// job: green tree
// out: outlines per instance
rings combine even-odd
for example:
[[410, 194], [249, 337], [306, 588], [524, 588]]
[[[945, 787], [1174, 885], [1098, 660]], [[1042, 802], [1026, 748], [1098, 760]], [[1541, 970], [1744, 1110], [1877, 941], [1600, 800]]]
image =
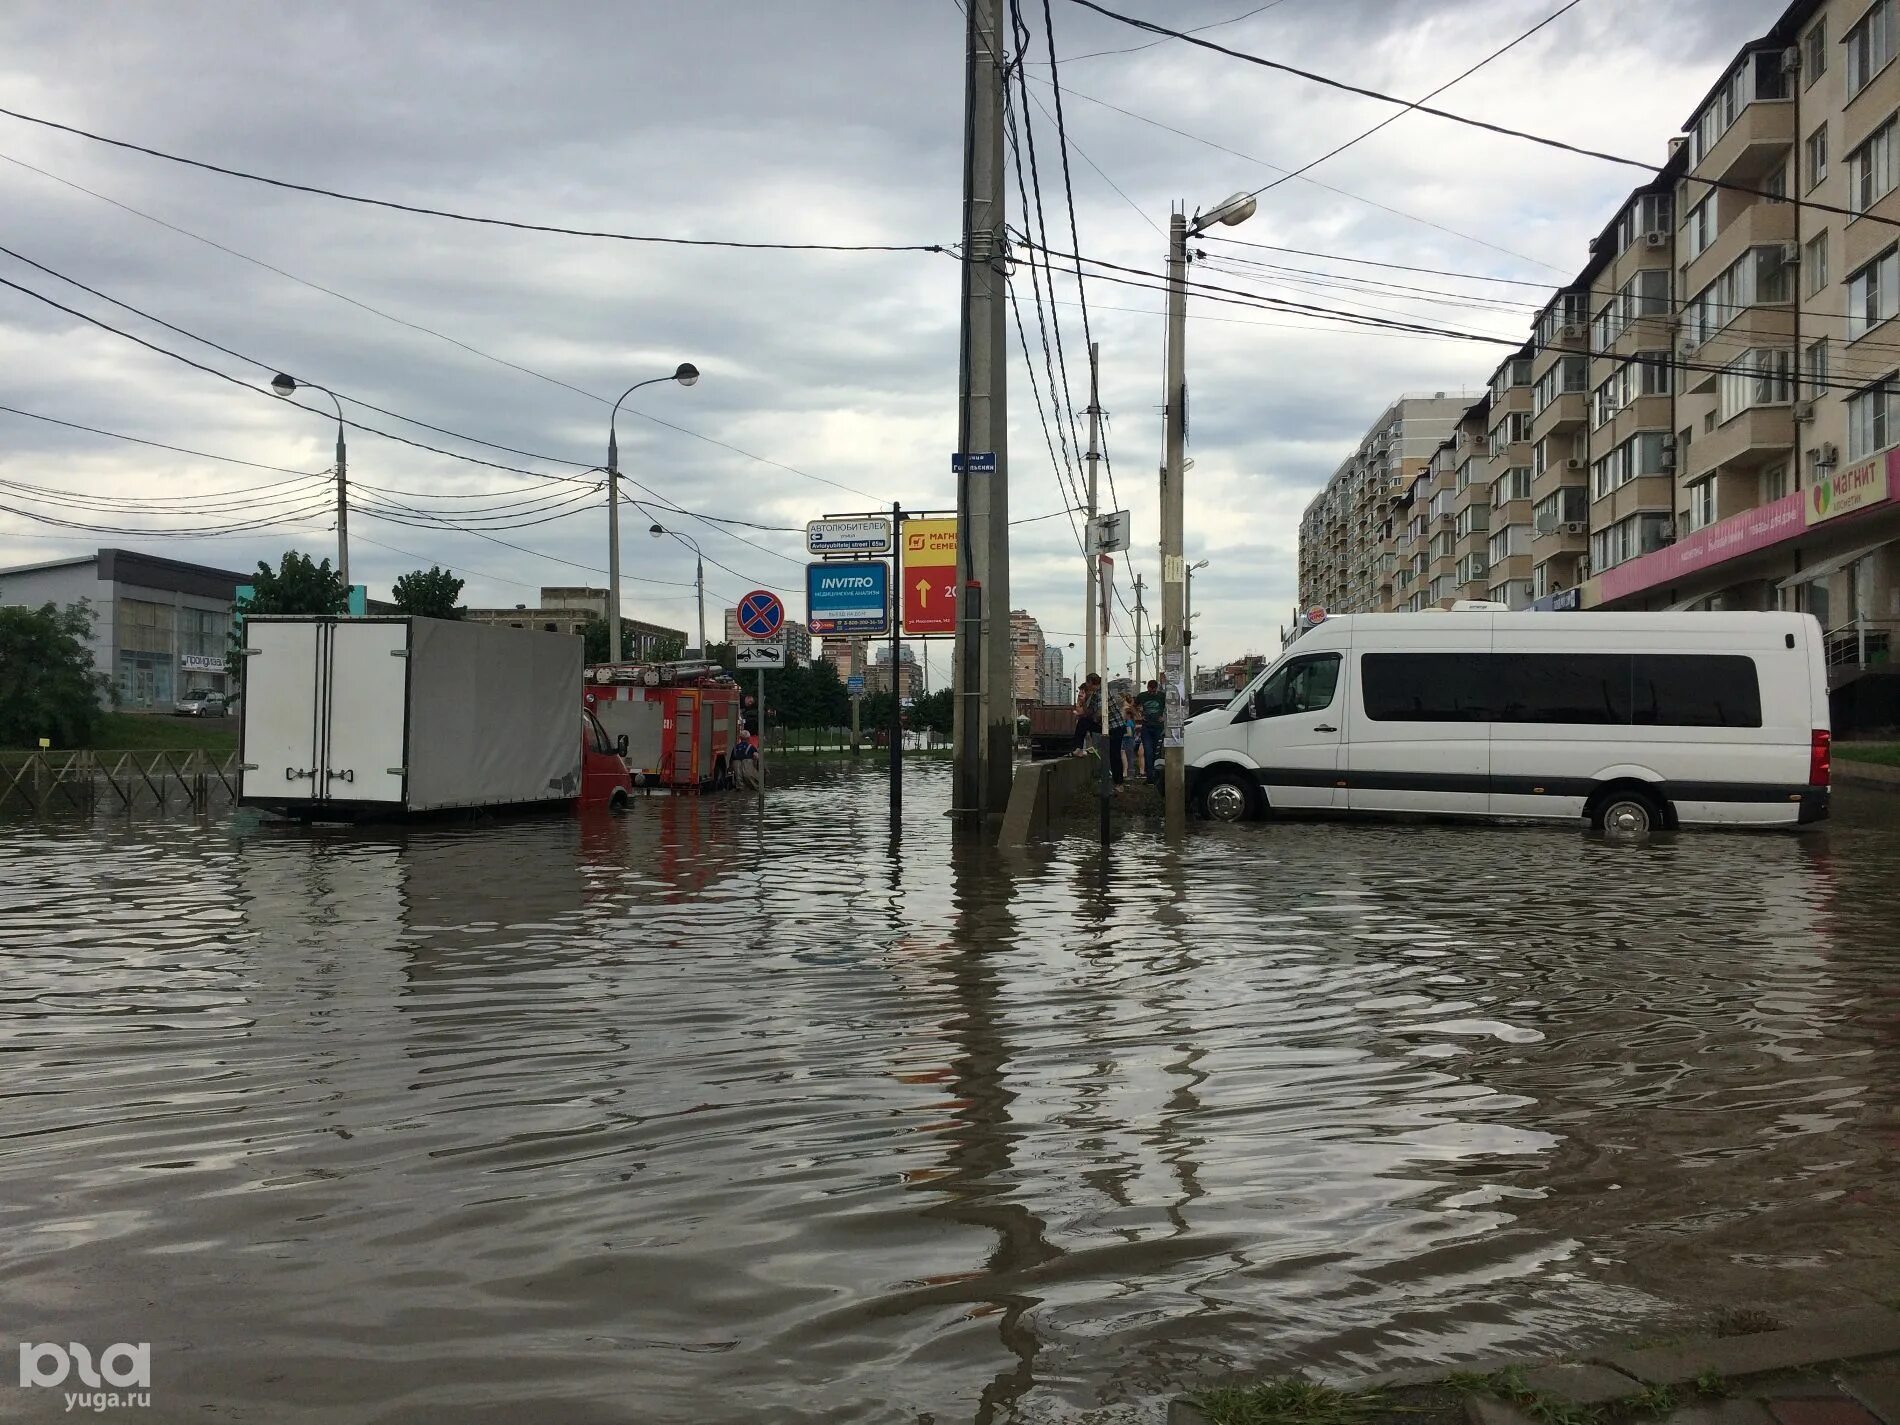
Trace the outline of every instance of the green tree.
[[954, 704], [952, 689], [944, 688], [916, 697], [910, 710], [910, 726], [915, 729], [933, 732], [948, 737], [952, 731]]
[[[589, 665], [609, 663], [612, 659], [609, 644], [610, 627], [604, 616], [590, 615], [583, 626], [584, 658]], [[671, 636], [657, 641], [649, 661], [660, 662], [683, 660], [685, 647], [684, 636]], [[622, 644], [628, 660], [632, 661], [637, 656], [632, 652], [637, 646], [636, 633], [630, 622], [622, 618]]]
[[333, 570], [327, 557], [317, 564], [306, 554], [288, 550], [282, 557], [279, 568], [274, 571], [261, 561], [253, 578], [254, 597], [243, 609], [244, 614], [335, 615], [348, 613], [349, 592], [339, 572]]
[[651, 657], [654, 662], [669, 662], [683, 660], [686, 647], [684, 635], [676, 635], [655, 640]]
[[49, 602], [37, 609], [0, 608], [0, 745], [35, 747], [42, 736], [61, 748], [89, 746], [99, 730], [102, 715], [101, 698], [108, 680], [94, 668], [90, 646], [95, 614], [85, 601], [62, 609]]
[[399, 611], [406, 614], [445, 619], [460, 619], [465, 611], [457, 605], [465, 582], [437, 565], [426, 571], [418, 570], [398, 577], [392, 584], [392, 598]]

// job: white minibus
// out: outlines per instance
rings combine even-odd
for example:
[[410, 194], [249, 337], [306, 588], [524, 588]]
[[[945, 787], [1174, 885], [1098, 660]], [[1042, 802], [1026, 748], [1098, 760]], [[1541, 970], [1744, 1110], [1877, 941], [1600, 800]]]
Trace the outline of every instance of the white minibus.
[[1330, 616], [1306, 631], [1225, 707], [1189, 719], [1184, 733], [1190, 797], [1212, 819], [1237, 822], [1274, 810], [1589, 820], [1593, 827], [1634, 834], [1686, 825], [1796, 825], [1828, 815], [1830, 729], [1822, 635], [1813, 616], [1793, 613], [1573, 613], [1437, 612]]

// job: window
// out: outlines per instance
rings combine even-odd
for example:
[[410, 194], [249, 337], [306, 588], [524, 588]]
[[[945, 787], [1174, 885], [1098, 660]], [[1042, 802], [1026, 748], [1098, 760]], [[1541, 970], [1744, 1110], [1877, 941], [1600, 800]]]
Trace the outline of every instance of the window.
[[1594, 498], [1600, 499], [1630, 480], [1650, 475], [1665, 473], [1668, 435], [1662, 432], [1643, 432], [1625, 441], [1592, 465]]
[[1848, 277], [1847, 331], [1849, 341], [1855, 340], [1896, 314], [1896, 297], [1900, 295], [1900, 250], [1891, 249]]
[[1864, 213], [1895, 187], [1894, 142], [1895, 120], [1891, 118], [1847, 156], [1848, 188], [1848, 206], [1856, 213]]
[[1561, 338], [1563, 328], [1573, 326], [1582, 329], [1588, 326], [1587, 293], [1577, 291], [1563, 293], [1539, 317], [1535, 327], [1535, 338], [1540, 346], [1549, 347]]
[[1884, 449], [1893, 442], [1893, 435], [1900, 432], [1894, 421], [1894, 409], [1900, 388], [1889, 378], [1851, 396], [1848, 401], [1848, 460], [1858, 460]]
[[1805, 281], [1806, 295], [1812, 297], [1819, 293], [1828, 283], [1828, 235], [1824, 230], [1809, 240], [1803, 247], [1802, 266]]
[[1665, 351], [1638, 352], [1636, 360], [1640, 376], [1639, 389], [1641, 395], [1669, 395], [1672, 388], [1672, 367], [1669, 354]]
[[1844, 40], [1847, 64], [1847, 91], [1850, 98], [1860, 92], [1892, 59], [1894, 38], [1892, 10], [1892, 0], [1877, 0], [1861, 20], [1849, 31]]
[[1761, 727], [1759, 677], [1753, 660], [1745, 655], [1672, 654], [1438, 653], [1368, 653], [1361, 656], [1362, 695], [1368, 719], [1383, 721], [1481, 722], [1528, 724]]
[[1529, 415], [1521, 411], [1508, 413], [1493, 429], [1491, 435], [1491, 450], [1493, 454], [1500, 453], [1503, 446], [1524, 441], [1529, 438]]
[[1325, 654], [1291, 660], [1266, 679], [1255, 691], [1251, 704], [1251, 716], [1257, 719], [1323, 711], [1333, 703], [1342, 659], [1339, 654]]
[[1777, 464], [1762, 470], [1760, 503], [1769, 503], [1783, 498], [1790, 493], [1789, 468], [1786, 464]]
[[1787, 170], [1785, 164], [1778, 167], [1761, 181], [1762, 194], [1771, 202], [1785, 202], [1787, 197]]
[[1765, 405], [1784, 404], [1792, 399], [1790, 372], [1791, 354], [1785, 350], [1756, 349], [1746, 352], [1723, 367], [1718, 377], [1718, 424], [1724, 423], [1746, 410]]
[[1443, 531], [1433, 536], [1431, 543], [1431, 555], [1434, 560], [1452, 557], [1456, 537], [1452, 531]]
[[1594, 568], [1600, 571], [1660, 549], [1665, 542], [1664, 531], [1669, 522], [1668, 516], [1660, 514], [1641, 514], [1628, 517], [1591, 535], [1591, 557]]
[[1707, 198], [1693, 207], [1687, 216], [1684, 227], [1685, 258], [1691, 261], [1705, 251], [1715, 237], [1715, 207], [1713, 198]]
[[1803, 69], [1805, 74], [1805, 84], [1810, 86], [1826, 72], [1828, 52], [1825, 35], [1825, 16], [1804, 35]]
[[1530, 467], [1513, 467], [1508, 469], [1493, 482], [1492, 503], [1494, 508], [1499, 508], [1511, 501], [1530, 499], [1533, 478]]
[[1828, 127], [1824, 121], [1805, 141], [1804, 160], [1807, 177], [1807, 186], [1810, 191], [1826, 178], [1828, 162]]
[[1716, 515], [1715, 482], [1712, 478], [1688, 487], [1688, 524], [1691, 531], [1700, 530], [1715, 522]]
[[1817, 399], [1826, 387], [1829, 366], [1828, 357], [1828, 339], [1822, 338], [1810, 344], [1805, 351], [1803, 361], [1809, 399]]
[[1754, 246], [1686, 304], [1683, 314], [1683, 339], [1693, 351], [1752, 305], [1788, 302], [1793, 295], [1787, 263], [1783, 261], [1780, 245]]
[[1473, 504], [1458, 514], [1456, 522], [1456, 536], [1461, 539], [1475, 533], [1485, 532], [1488, 528], [1488, 507], [1481, 504]]
[[1587, 358], [1582, 356], [1563, 356], [1538, 382], [1534, 390], [1532, 412], [1534, 417], [1563, 395], [1585, 390], [1587, 381]]

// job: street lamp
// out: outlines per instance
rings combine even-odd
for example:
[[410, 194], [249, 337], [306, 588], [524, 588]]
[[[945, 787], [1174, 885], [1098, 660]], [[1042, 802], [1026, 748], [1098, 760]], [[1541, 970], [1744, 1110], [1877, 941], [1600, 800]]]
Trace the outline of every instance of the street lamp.
[[705, 658], [707, 649], [704, 598], [703, 556], [696, 540], [691, 536], [675, 531], [670, 531], [657, 522], [650, 525], [649, 534], [656, 539], [668, 534], [691, 547], [696, 556], [695, 583], [698, 605], [698, 657]]
[[1161, 474], [1161, 539], [1163, 594], [1163, 679], [1167, 705], [1164, 802], [1166, 831], [1171, 838], [1186, 834], [1185, 763], [1181, 737], [1188, 712], [1186, 681], [1186, 604], [1189, 573], [1184, 556], [1184, 457], [1186, 397], [1184, 364], [1187, 240], [1216, 225], [1235, 226], [1252, 216], [1258, 204], [1250, 193], [1236, 193], [1206, 213], [1190, 219], [1178, 210], [1171, 215], [1169, 235], [1165, 395], [1165, 459]]
[[287, 398], [300, 388], [316, 389], [331, 397], [337, 408], [337, 434], [335, 460], [337, 512], [336, 523], [338, 551], [338, 571], [346, 592], [350, 586], [347, 531], [347, 460], [344, 417], [340, 399], [328, 388], [306, 381], [300, 381], [281, 371], [272, 377], [271, 388], [277, 396]]
[[[1184, 644], [1190, 651], [1190, 661], [1191, 665], [1191, 646], [1193, 637], [1192, 620], [1195, 616], [1192, 610], [1192, 591], [1193, 577], [1196, 572], [1208, 566], [1209, 560], [1204, 558], [1186, 568], [1186, 585], [1184, 593], [1184, 621], [1183, 638]], [[1192, 670], [1190, 665], [1189, 672], [1191, 680]]]
[[609, 574], [608, 609], [610, 662], [619, 662], [624, 654], [620, 612], [620, 580], [618, 494], [617, 412], [621, 404], [635, 391], [649, 385], [670, 381], [689, 387], [699, 380], [699, 369], [691, 363], [681, 363], [672, 375], [652, 378], [633, 384], [615, 401], [611, 412], [607, 468], [607, 487], [609, 511]]

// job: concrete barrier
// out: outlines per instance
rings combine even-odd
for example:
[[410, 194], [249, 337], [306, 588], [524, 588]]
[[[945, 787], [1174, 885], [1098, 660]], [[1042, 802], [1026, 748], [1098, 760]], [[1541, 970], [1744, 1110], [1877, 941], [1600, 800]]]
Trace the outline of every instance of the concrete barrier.
[[1099, 793], [1100, 761], [1093, 755], [1084, 758], [1064, 757], [1019, 765], [1014, 774], [1009, 802], [997, 843], [1005, 848], [1025, 846], [1031, 839], [1049, 835], [1060, 822], [1093, 806]]

